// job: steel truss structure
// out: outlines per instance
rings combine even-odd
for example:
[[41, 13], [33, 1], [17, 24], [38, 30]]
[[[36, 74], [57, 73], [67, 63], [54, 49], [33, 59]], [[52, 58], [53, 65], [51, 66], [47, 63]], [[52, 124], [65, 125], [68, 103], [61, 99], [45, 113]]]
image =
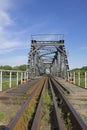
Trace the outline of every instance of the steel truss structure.
[[31, 38], [31, 48], [29, 53], [27, 69], [28, 74], [30, 77], [44, 75], [42, 74], [49, 73], [56, 76], [60, 76], [67, 77], [69, 74], [69, 68], [67, 56], [65, 47], [64, 42], [64, 35], [62, 34], [40, 34], [36, 35], [32, 35]]

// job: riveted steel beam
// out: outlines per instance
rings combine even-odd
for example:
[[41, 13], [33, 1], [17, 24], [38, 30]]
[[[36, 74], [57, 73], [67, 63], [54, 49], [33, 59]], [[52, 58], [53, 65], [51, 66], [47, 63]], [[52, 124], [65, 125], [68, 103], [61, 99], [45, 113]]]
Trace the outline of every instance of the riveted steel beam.
[[[69, 68], [67, 56], [64, 43], [64, 35], [61, 34], [57, 35], [59, 34], [54, 35], [53, 33], [53, 35], [47, 34], [49, 35], [43, 34], [45, 35], [39, 35], [40, 37], [45, 36], [47, 37], [42, 40], [42, 38], [38, 38], [37, 39], [38, 35], [32, 35], [31, 40], [31, 48], [29, 54], [28, 61], [28, 65], [27, 69], [29, 70], [31, 76], [35, 76], [40, 75], [43, 73], [45, 73], [45, 70], [48, 69], [48, 64], [50, 64], [50, 66], [49, 70], [51, 70], [50, 73], [57, 76], [67, 76], [68, 71], [69, 73]], [[56, 36], [59, 39], [55, 39]]]

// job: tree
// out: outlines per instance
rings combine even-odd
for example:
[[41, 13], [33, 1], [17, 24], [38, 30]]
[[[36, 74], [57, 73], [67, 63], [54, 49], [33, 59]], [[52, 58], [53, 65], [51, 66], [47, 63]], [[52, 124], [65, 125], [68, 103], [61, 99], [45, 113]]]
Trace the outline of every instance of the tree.
[[26, 69], [26, 65], [24, 64], [19, 66], [19, 70], [25, 71]]
[[80, 69], [86, 71], [87, 71], [87, 66], [84, 66]]
[[7, 70], [12, 70], [12, 67], [8, 65], [4, 65], [6, 66], [1, 66], [2, 69]]

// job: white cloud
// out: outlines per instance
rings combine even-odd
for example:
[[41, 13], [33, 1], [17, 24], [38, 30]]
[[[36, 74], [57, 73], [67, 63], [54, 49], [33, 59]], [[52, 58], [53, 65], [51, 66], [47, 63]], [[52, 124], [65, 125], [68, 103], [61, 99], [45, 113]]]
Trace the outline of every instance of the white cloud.
[[10, 10], [11, 10], [13, 5], [12, 4], [11, 0], [0, 0], [0, 54], [3, 54], [13, 51], [15, 47], [17, 47], [21, 45], [20, 41], [15, 39], [15, 37], [13, 37], [13, 32], [11, 31], [10, 33], [9, 29], [7, 29], [8, 26], [13, 25], [14, 22], [10, 15]]
[[9, 8], [10, 6], [11, 8], [12, 2], [11, 4], [11, 0], [0, 0], [0, 9], [4, 9], [5, 10]]
[[0, 0], [0, 27], [4, 27], [4, 26], [12, 24], [13, 22], [9, 13], [8, 10], [10, 10], [11, 6], [11, 1], [9, 0]]
[[0, 10], [0, 27], [3, 27], [7, 25], [11, 25], [13, 22], [11, 18], [10, 17], [10, 16], [6, 11]]
[[10, 49], [16, 47], [20, 45], [20, 42], [14, 41], [15, 42], [11, 41], [5, 41], [2, 43], [0, 43], [0, 50]]
[[[8, 39], [7, 38], [9, 34], [6, 29], [7, 26], [12, 24], [13, 23], [13, 19], [12, 21], [9, 11], [11, 7], [11, 0], [0, 0], [0, 49], [1, 49], [7, 46], [7, 44], [9, 48], [9, 44], [11, 46], [9, 42], [8, 44]], [[13, 44], [14, 46], [14, 43]]]
[[[7, 27], [11, 26], [9, 25], [13, 26], [14, 21], [11, 17], [11, 16], [10, 12], [12, 8], [12, 4], [11, 0], [0, 0], [0, 58], [1, 56], [0, 61], [0, 65], [4, 65], [8, 64], [13, 66], [16, 65], [26, 63], [27, 59], [26, 61], [27, 57], [23, 56], [15, 56], [11, 54], [11, 52], [12, 52], [16, 49], [14, 48], [20, 48], [21, 44], [21, 43], [18, 39], [14, 37], [13, 32], [12, 30], [10, 33], [9, 28], [7, 30]], [[10, 53], [11, 55], [9, 57], [8, 53]]]
[[5, 54], [11, 52], [15, 49], [8, 49], [6, 50], [0, 50], [0, 54], [2, 55], [3, 54], [7, 55]]

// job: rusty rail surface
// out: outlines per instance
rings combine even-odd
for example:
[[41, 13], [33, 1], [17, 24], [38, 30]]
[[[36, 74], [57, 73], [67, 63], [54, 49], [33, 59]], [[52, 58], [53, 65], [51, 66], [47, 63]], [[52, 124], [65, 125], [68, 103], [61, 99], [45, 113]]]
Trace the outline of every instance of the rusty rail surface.
[[61, 118], [60, 111], [58, 107], [57, 102], [56, 100], [54, 91], [52, 87], [51, 81], [49, 79], [49, 83], [52, 95], [54, 107], [55, 109], [56, 118], [57, 122], [57, 128], [56, 129], [60, 130], [64, 130], [63, 120], [62, 122]]
[[47, 79], [44, 85], [44, 87], [41, 94], [38, 105], [35, 116], [33, 122], [31, 129], [32, 130], [39, 130], [40, 129], [41, 115], [41, 110], [42, 100], [42, 96], [44, 92], [44, 90], [45, 90], [47, 86], [47, 81], [49, 84], [52, 95], [53, 105], [55, 109], [56, 121], [57, 125], [56, 123], [56, 128], [54, 129], [60, 130], [64, 130], [64, 126], [62, 120], [61, 121], [61, 116], [59, 110], [57, 106], [57, 100], [56, 102], [54, 91], [52, 87], [51, 81]]
[[[17, 114], [16, 116], [8, 126], [5, 130], [26, 130], [24, 129], [26, 128], [22, 127], [22, 123], [23, 125], [25, 123], [27, 126], [28, 124], [28, 122], [26, 123], [25, 122], [24, 115], [26, 111], [27, 108], [28, 110], [28, 107], [33, 98], [36, 98], [38, 94], [38, 98], [42, 90], [44, 83], [46, 79], [47, 78], [41, 78], [41, 79], [36, 85], [35, 89], [34, 90], [30, 95], [28, 99], [25, 103], [21, 109]], [[28, 126], [27, 127], [28, 129]]]
[[58, 84], [59, 84], [61, 90], [62, 88], [63, 93], [67, 92], [65, 93], [70, 94], [69, 90], [66, 89], [63, 85], [58, 82], [56, 77], [51, 76], [53, 80], [54, 79], [57, 83]]
[[40, 122], [41, 112], [42, 98], [44, 91], [47, 85], [47, 81], [49, 80], [46, 80], [46, 81], [43, 88], [39, 101], [38, 105], [34, 119], [31, 129], [32, 130], [39, 130], [40, 128]]
[[69, 117], [72, 125], [72, 129], [70, 130], [87, 130], [87, 126], [86, 125], [77, 113], [70, 103], [65, 96], [60, 88], [61, 86], [61, 84], [58, 84], [51, 76], [51, 82], [53, 87], [56, 94], [60, 99], [61, 101], [62, 99], [62, 104], [61, 105], [62, 113], [63, 111], [66, 117], [67, 117], [68, 112], [69, 113]]
[[55, 96], [54, 89], [53, 91], [52, 85], [50, 79], [48, 81], [47, 79], [44, 85], [43, 91], [42, 91], [40, 99], [38, 105], [36, 113], [34, 119], [31, 129], [32, 130], [39, 130], [40, 128], [40, 123], [41, 119], [40, 121], [41, 117], [41, 110], [42, 100], [42, 96], [46, 87], [47, 87], [47, 82], [50, 84], [48, 85], [50, 88], [53, 102], [54, 109], [55, 113], [55, 119], [56, 117], [55, 121], [56, 119], [56, 124], [55, 128], [52, 129], [63, 130], [65, 130], [63, 121], [61, 120], [61, 116], [60, 111], [58, 107], [57, 102]]

